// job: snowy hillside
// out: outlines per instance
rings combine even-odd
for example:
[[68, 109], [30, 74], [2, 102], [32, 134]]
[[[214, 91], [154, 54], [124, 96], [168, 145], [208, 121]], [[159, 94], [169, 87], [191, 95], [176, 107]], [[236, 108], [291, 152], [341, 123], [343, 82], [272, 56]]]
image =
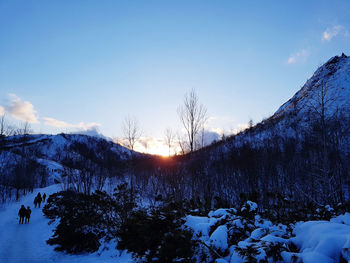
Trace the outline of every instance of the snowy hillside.
[[6, 150], [12, 151], [18, 149], [22, 147], [29, 148], [35, 148], [37, 154], [43, 156], [47, 159], [55, 160], [59, 159], [60, 153], [58, 152], [63, 152], [75, 143], [85, 144], [90, 148], [95, 148], [99, 146], [99, 144], [104, 144], [105, 150], [111, 151], [119, 155], [122, 159], [126, 159], [130, 157], [131, 151], [126, 148], [114, 143], [101, 138], [78, 134], [66, 134], [62, 133], [57, 135], [47, 135], [43, 134], [33, 135], [22, 135], [6, 137], [3, 142], [2, 148]]
[[308, 115], [308, 111], [314, 107], [317, 107], [317, 102], [321, 100], [322, 93], [321, 89], [324, 89], [325, 102], [327, 109], [326, 115], [333, 115], [337, 109], [350, 109], [350, 58], [344, 54], [340, 56], [336, 56], [330, 59], [323, 65], [319, 68], [316, 71], [313, 75], [305, 84], [293, 97], [280, 107], [272, 117], [273, 118], [278, 118], [290, 113], [296, 112], [299, 117], [304, 118]]
[[[205, 189], [203, 196], [217, 197], [232, 206], [238, 204], [247, 197], [268, 209], [280, 206], [281, 199], [295, 202], [294, 209], [308, 203], [315, 205], [335, 205], [346, 202], [350, 199], [349, 163], [350, 151], [350, 57], [343, 55], [332, 58], [318, 69], [295, 96], [279, 108], [274, 115], [252, 126], [241, 132], [186, 156], [177, 158], [181, 161], [180, 168], [186, 167], [185, 174], [190, 178], [187, 183], [197, 182], [197, 189]], [[189, 195], [197, 195], [198, 191], [187, 188]]]
[[[302, 134], [306, 131], [311, 129], [314, 124], [322, 118], [326, 120], [336, 120], [340, 121], [350, 115], [350, 57], [343, 54], [340, 56], [336, 56], [328, 60], [325, 64], [318, 68], [312, 76], [296, 94], [279, 108], [272, 116], [235, 135], [228, 137], [225, 142], [220, 141], [218, 144], [221, 150], [228, 151], [233, 147], [239, 147], [247, 143], [253, 146], [262, 146], [263, 141], [267, 141], [277, 136], [285, 138], [292, 138], [303, 139]], [[347, 137], [346, 144], [350, 144], [350, 137]]]
[[[0, 142], [0, 169], [11, 178], [11, 174], [19, 175], [18, 169], [35, 171], [36, 175], [41, 174], [45, 177], [41, 183], [37, 181], [36, 186], [40, 185], [43, 186], [62, 181], [62, 176], [67, 175], [68, 169], [71, 173], [75, 171], [78, 172], [88, 167], [95, 169], [109, 169], [120, 167], [123, 161], [130, 159], [131, 151], [126, 148], [105, 139], [91, 136], [75, 134], [62, 134], [55, 135], [24, 135], [5, 137]], [[89, 162], [91, 166], [84, 166]]]

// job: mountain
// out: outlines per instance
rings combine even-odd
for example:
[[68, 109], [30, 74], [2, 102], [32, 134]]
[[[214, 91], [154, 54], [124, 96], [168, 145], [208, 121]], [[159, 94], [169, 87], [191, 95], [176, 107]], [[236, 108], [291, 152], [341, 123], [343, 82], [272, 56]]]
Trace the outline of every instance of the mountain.
[[[62, 182], [88, 194], [93, 189], [101, 189], [106, 181], [123, 176], [134, 176], [139, 188], [146, 193], [163, 194], [170, 194], [179, 199], [197, 195], [204, 196], [209, 203], [215, 195], [233, 204], [239, 202], [240, 194], [250, 194], [259, 191], [263, 193], [259, 201], [266, 201], [271, 193], [279, 192], [283, 195], [293, 195], [297, 193], [300, 200], [306, 200], [300, 196], [310, 192], [314, 200], [321, 198], [320, 203], [331, 198], [333, 203], [340, 201], [345, 195], [350, 196], [350, 188], [345, 188], [348, 183], [347, 175], [350, 170], [349, 158], [350, 153], [350, 57], [343, 54], [332, 58], [319, 68], [297, 93], [270, 117], [238, 134], [226, 138], [194, 153], [165, 160], [145, 155], [137, 154], [147, 158], [135, 158], [132, 163], [128, 162], [135, 153], [119, 145], [104, 139], [85, 135], [64, 134], [52, 135], [25, 135], [0, 138], [0, 174], [2, 174], [0, 185], [4, 185], [10, 189], [29, 189], [35, 186], [44, 186], [55, 182]], [[319, 188], [324, 192], [321, 196], [318, 192]]]
[[131, 159], [131, 151], [123, 146], [101, 138], [86, 135], [76, 134], [62, 134], [55, 135], [47, 135], [43, 134], [35, 135], [19, 135], [2, 138], [0, 142], [0, 168], [3, 174], [20, 174], [19, 170], [29, 173], [30, 172], [25, 170], [35, 170], [36, 174], [41, 173], [47, 176], [45, 184], [50, 184], [62, 181], [62, 177], [73, 170], [78, 171], [89, 169], [97, 171], [108, 170], [116, 170], [121, 169], [123, 161]]
[[[192, 186], [185, 195], [202, 195], [203, 199], [210, 201], [214, 199], [221, 200], [225, 204], [236, 205], [247, 199], [255, 201], [267, 209], [281, 205], [281, 200], [287, 200], [295, 202], [317, 204], [336, 204], [350, 199], [350, 181], [348, 177], [350, 169], [350, 57], [343, 54], [332, 58], [319, 68], [298, 92], [284, 104], [270, 117], [254, 125], [235, 135], [227, 137], [220, 141], [191, 154], [178, 158], [180, 163], [179, 168], [189, 179], [182, 184]], [[197, 189], [204, 189], [202, 193]]]
[[[224, 142], [218, 142], [219, 145], [224, 144], [224, 147], [241, 146], [246, 143], [258, 146], [262, 145], [263, 141], [268, 140], [277, 136], [287, 138], [295, 138], [303, 141], [303, 134], [312, 128], [316, 122], [322, 119], [330, 124], [334, 120], [343, 121], [350, 113], [350, 57], [344, 54], [330, 58], [325, 64], [318, 68], [312, 76], [294, 96], [285, 103], [270, 117], [243, 131], [236, 135], [228, 137]], [[350, 138], [347, 138], [347, 144], [350, 144]], [[344, 123], [346, 129], [349, 124]]]
[[325, 98], [325, 103], [327, 108], [326, 115], [330, 116], [340, 109], [345, 110], [343, 109], [350, 110], [350, 58], [343, 53], [341, 56], [336, 56], [328, 60], [325, 64], [318, 68], [314, 74], [294, 96], [280, 107], [271, 118], [276, 119], [284, 116], [296, 113], [300, 119], [305, 119], [310, 109], [318, 106], [322, 99], [322, 90]]

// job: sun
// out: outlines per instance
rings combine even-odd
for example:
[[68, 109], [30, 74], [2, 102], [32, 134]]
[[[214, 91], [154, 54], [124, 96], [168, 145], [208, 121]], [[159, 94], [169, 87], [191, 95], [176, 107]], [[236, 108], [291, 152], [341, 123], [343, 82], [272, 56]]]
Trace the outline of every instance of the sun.
[[171, 147], [169, 152], [169, 147], [165, 144], [164, 139], [159, 138], [147, 137], [143, 137], [139, 139], [139, 140], [135, 145], [135, 149], [136, 151], [154, 155], [158, 155], [164, 157], [168, 157], [174, 155], [174, 149], [172, 148]]
[[155, 146], [151, 148], [147, 148], [147, 152], [148, 154], [159, 155], [163, 157], [168, 157], [170, 156], [168, 147], [159, 146]]

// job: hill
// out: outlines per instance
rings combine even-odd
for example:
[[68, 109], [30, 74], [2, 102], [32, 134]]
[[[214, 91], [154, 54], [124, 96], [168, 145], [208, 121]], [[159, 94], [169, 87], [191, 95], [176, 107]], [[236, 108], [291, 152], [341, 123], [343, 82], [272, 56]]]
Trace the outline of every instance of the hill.
[[72, 134], [42, 135], [21, 135], [5, 137], [0, 140], [0, 171], [2, 175], [1, 179], [3, 199], [11, 193], [10, 189], [17, 189], [17, 193], [20, 189], [31, 189], [34, 187], [50, 185], [59, 182], [84, 191], [90, 191], [90, 189], [96, 187], [101, 188], [108, 178], [122, 174], [126, 161], [130, 159], [132, 152], [126, 148], [104, 139], [85, 135]]

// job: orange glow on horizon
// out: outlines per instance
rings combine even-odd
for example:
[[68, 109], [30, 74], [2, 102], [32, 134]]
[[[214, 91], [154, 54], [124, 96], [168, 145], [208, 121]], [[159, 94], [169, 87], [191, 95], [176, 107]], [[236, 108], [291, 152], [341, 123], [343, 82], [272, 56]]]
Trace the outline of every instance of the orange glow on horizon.
[[[170, 148], [170, 152], [167, 144], [166, 146], [164, 139], [159, 138], [147, 137], [142, 137], [135, 143], [134, 150], [138, 152], [144, 153], [161, 156], [166, 158], [170, 157], [174, 155], [179, 151], [178, 147], [174, 146]], [[122, 145], [126, 145], [128, 144], [122, 141], [124, 140], [118, 140], [116, 141]]]

